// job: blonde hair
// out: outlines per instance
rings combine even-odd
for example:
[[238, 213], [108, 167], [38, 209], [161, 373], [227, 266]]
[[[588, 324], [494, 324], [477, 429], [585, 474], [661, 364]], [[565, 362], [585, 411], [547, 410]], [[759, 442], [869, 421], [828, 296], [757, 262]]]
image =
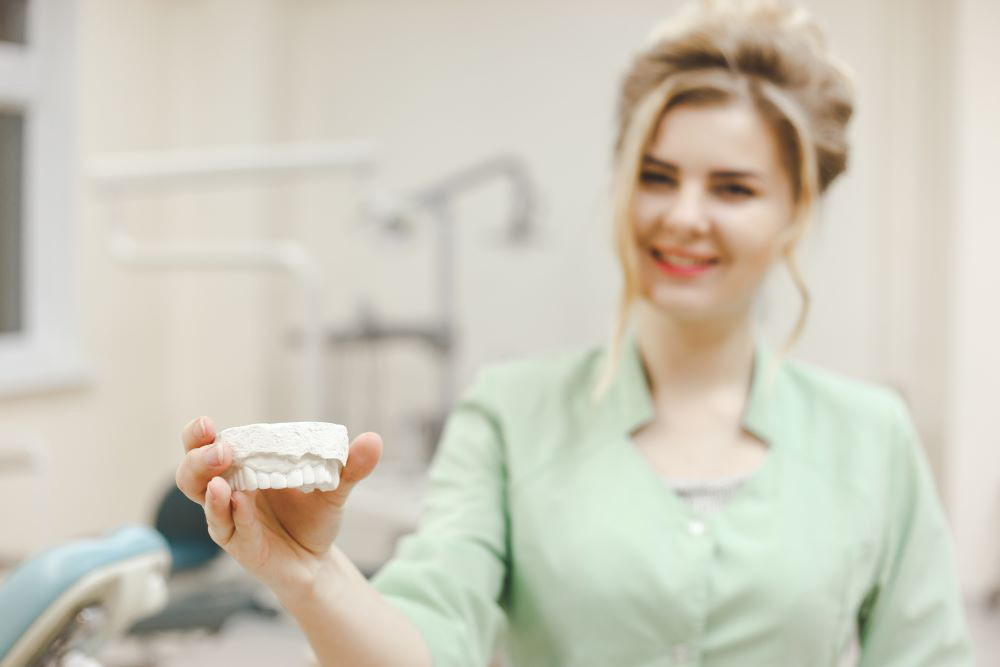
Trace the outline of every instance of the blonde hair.
[[643, 156], [662, 117], [677, 104], [710, 105], [742, 100], [751, 104], [776, 132], [783, 164], [792, 180], [796, 218], [782, 253], [804, 304], [795, 327], [779, 358], [788, 352], [802, 331], [811, 301], [793, 252], [808, 228], [817, 199], [847, 166], [846, 127], [853, 112], [853, 82], [847, 68], [828, 50], [823, 33], [803, 8], [791, 7], [777, 0], [752, 0], [738, 4], [723, 0], [705, 0], [688, 6], [652, 32], [645, 49], [636, 56], [624, 78], [619, 101], [612, 203], [615, 248], [623, 269], [624, 279], [616, 320], [612, 328], [603, 373], [591, 397], [596, 400], [605, 394], [617, 371], [621, 345], [632, 307], [639, 295], [638, 260], [630, 212]]

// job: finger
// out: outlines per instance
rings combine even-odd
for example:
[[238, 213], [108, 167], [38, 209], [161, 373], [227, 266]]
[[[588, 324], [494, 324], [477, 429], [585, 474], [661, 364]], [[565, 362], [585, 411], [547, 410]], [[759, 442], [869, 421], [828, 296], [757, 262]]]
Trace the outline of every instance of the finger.
[[242, 547], [255, 554], [263, 554], [263, 531], [252, 500], [245, 492], [233, 491], [231, 495], [232, 516], [235, 530]]
[[338, 488], [329, 494], [329, 500], [340, 507], [344, 504], [351, 491], [357, 483], [367, 477], [374, 469], [380, 459], [383, 449], [383, 442], [378, 433], [372, 432], [361, 433], [350, 445], [347, 464], [341, 472]]
[[181, 436], [183, 445], [186, 451], [214, 442], [215, 437], [215, 427], [212, 421], [208, 417], [202, 416], [191, 421], [183, 428]]
[[231, 497], [233, 509], [232, 514], [236, 529], [242, 533], [246, 532], [249, 538], [251, 533], [255, 528], [258, 532], [260, 527], [257, 519], [253, 504], [248, 496], [245, 492], [233, 491]]
[[233, 537], [235, 529], [230, 503], [231, 495], [231, 489], [222, 477], [214, 477], [207, 486], [204, 507], [209, 534], [219, 546], [225, 548]]
[[223, 473], [230, 465], [232, 461], [232, 456], [230, 448], [222, 443], [217, 443], [190, 450], [182, 460], [178, 467], [175, 478], [177, 486], [187, 497], [201, 504], [204, 502], [206, 488], [212, 478]]

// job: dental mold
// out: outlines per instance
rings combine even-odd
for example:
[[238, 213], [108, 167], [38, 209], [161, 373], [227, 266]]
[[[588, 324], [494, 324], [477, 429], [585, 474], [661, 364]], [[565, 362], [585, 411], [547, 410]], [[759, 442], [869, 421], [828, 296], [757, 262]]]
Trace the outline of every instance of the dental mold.
[[233, 453], [233, 463], [223, 476], [234, 490], [245, 491], [292, 488], [305, 492], [335, 490], [339, 485], [341, 469], [347, 464], [349, 442], [347, 430], [343, 425], [321, 422], [289, 422], [285, 423], [262, 423], [224, 429], [216, 436], [216, 442], [228, 444]]

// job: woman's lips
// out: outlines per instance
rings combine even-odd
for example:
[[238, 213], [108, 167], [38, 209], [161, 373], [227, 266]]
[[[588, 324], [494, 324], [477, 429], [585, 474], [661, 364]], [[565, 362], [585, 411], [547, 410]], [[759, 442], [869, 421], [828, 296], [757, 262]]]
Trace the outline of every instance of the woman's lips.
[[713, 268], [718, 264], [718, 260], [712, 260], [708, 263], [683, 266], [669, 263], [663, 257], [657, 250], [652, 250], [651, 254], [658, 268], [669, 275], [684, 277], [689, 277], [703, 274]]

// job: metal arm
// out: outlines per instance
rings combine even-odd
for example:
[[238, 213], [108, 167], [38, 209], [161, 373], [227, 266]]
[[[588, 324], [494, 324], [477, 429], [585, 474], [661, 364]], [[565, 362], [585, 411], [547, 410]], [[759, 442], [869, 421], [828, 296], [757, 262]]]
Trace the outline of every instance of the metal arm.
[[[358, 177], [370, 175], [375, 168], [375, 151], [370, 144], [361, 141], [325, 145], [283, 146], [255, 146], [197, 151], [148, 153], [103, 157], [92, 163], [90, 174], [95, 186], [109, 199], [137, 192], [160, 191], [203, 186], [207, 182], [255, 179], [283, 174], [301, 174], [318, 171], [327, 171]], [[132, 238], [120, 220], [109, 214], [108, 246], [112, 257], [127, 266], [158, 270], [221, 270], [244, 269], [279, 270], [292, 275], [304, 300], [303, 316], [303, 376], [301, 384], [305, 389], [303, 419], [319, 419], [326, 404], [326, 386], [322, 362], [322, 325], [320, 316], [323, 288], [319, 273], [301, 243], [291, 240], [205, 248], [194, 244], [144, 244]]]

